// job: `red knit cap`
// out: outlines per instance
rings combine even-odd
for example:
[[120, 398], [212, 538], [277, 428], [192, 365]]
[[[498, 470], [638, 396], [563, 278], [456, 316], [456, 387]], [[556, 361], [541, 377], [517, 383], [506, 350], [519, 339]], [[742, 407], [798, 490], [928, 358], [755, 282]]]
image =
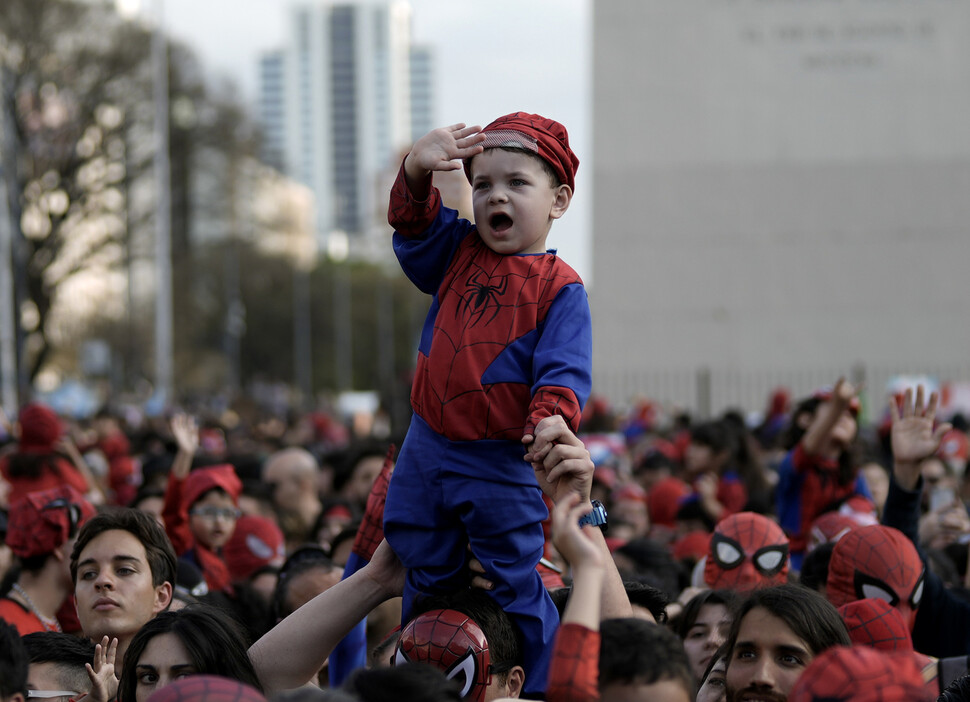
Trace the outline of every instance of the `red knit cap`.
[[[503, 147], [519, 148], [536, 154], [550, 165], [560, 182], [567, 185], [575, 193], [575, 174], [579, 165], [579, 159], [569, 147], [567, 130], [560, 123], [535, 114], [516, 112], [499, 118], [485, 127], [482, 131], [486, 138], [482, 145], [484, 149]], [[466, 159], [464, 165], [466, 176], [471, 180], [470, 165], [472, 159]]]
[[51, 489], [32, 492], [11, 504], [6, 542], [14, 554], [22, 558], [47, 554], [67, 542], [70, 537], [73, 525], [76, 531], [88, 519], [95, 514], [95, 509], [77, 490], [67, 484]]
[[21, 451], [51, 452], [62, 433], [62, 426], [55, 412], [45, 405], [34, 403], [24, 406], [17, 417], [20, 427], [19, 447]]
[[238, 498], [242, 491], [242, 485], [232, 465], [227, 464], [214, 466], [197, 469], [191, 472], [185, 481], [183, 491], [184, 498], [183, 505], [187, 512], [197, 500], [205, 493], [216, 488], [224, 490], [232, 499], [234, 503], [238, 502]]
[[229, 570], [231, 578], [235, 581], [247, 580], [262, 568], [269, 566], [280, 567], [285, 560], [285, 546], [284, 535], [275, 523], [264, 517], [252, 515], [243, 515], [237, 521], [232, 536], [223, 548], [223, 558]]

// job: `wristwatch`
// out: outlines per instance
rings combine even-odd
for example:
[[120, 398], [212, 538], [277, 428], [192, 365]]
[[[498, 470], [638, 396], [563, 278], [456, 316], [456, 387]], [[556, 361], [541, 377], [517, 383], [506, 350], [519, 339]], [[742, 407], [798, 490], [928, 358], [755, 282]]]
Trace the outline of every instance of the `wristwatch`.
[[598, 500], [592, 500], [592, 511], [579, 519], [579, 527], [588, 526], [598, 526], [606, 534], [608, 527], [608, 519], [607, 512], [602, 502]]

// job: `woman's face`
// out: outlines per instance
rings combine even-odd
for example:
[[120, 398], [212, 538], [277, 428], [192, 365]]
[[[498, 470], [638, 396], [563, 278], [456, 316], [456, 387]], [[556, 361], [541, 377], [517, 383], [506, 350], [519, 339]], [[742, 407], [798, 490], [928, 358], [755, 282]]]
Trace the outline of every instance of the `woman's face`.
[[174, 633], [164, 633], [156, 636], [149, 641], [135, 667], [136, 681], [136, 702], [144, 702], [154, 691], [167, 685], [179, 678], [199, 673], [180, 640]]
[[691, 670], [696, 680], [700, 680], [713, 655], [726, 639], [727, 631], [730, 627], [731, 621], [727, 608], [722, 604], [707, 604], [702, 606], [694, 623], [688, 630], [684, 639], [684, 647], [690, 664]]
[[714, 665], [708, 677], [701, 686], [696, 697], [696, 702], [725, 702], [726, 698], [726, 683], [725, 679], [727, 666], [726, 659], [722, 656]]

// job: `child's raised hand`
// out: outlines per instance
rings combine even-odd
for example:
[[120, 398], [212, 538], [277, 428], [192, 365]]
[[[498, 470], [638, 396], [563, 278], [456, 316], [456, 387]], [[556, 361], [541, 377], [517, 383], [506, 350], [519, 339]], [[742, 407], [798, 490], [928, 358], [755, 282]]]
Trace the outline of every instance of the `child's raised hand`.
[[408, 177], [417, 181], [426, 177], [430, 172], [458, 170], [463, 167], [459, 160], [468, 158], [482, 152], [481, 142], [485, 139], [480, 126], [467, 127], [463, 122], [449, 126], [436, 129], [430, 132], [416, 142], [405, 161], [405, 170]]
[[851, 403], [853, 399], [857, 397], [862, 390], [863, 384], [854, 385], [846, 381], [845, 378], [839, 378], [832, 390], [832, 397], [833, 401], [842, 406], [847, 406]]
[[178, 413], [173, 416], [170, 424], [172, 433], [180, 451], [192, 455], [194, 455], [198, 449], [199, 443], [199, 434], [198, 427], [194, 418], [189, 415], [182, 413]]

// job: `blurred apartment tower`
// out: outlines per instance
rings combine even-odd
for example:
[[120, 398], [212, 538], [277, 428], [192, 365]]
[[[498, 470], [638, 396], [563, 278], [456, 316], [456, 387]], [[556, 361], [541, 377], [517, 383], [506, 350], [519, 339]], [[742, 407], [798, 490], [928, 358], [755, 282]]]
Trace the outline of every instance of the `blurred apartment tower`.
[[[361, 1], [353, 3], [315, 2], [291, 6], [286, 47], [263, 55], [260, 67], [260, 110], [265, 130], [264, 159], [312, 190], [316, 201], [317, 235], [323, 248], [333, 231], [347, 233], [353, 254], [374, 227], [378, 175], [411, 142], [413, 115], [423, 119], [430, 100], [430, 66], [425, 63], [426, 52], [415, 51], [410, 39], [411, 7], [406, 1]], [[411, 96], [418, 92], [417, 105]]]
[[593, 264], [594, 388], [620, 404], [639, 394], [717, 412], [729, 403], [760, 410], [772, 385], [787, 385], [798, 395], [853, 371], [866, 377], [874, 414], [881, 411], [886, 378], [898, 372], [929, 373], [944, 381], [969, 380], [970, 214], [970, 4], [941, 0], [912, 3], [842, 0], [835, 2], [615, 0], [593, 4], [594, 259]]

